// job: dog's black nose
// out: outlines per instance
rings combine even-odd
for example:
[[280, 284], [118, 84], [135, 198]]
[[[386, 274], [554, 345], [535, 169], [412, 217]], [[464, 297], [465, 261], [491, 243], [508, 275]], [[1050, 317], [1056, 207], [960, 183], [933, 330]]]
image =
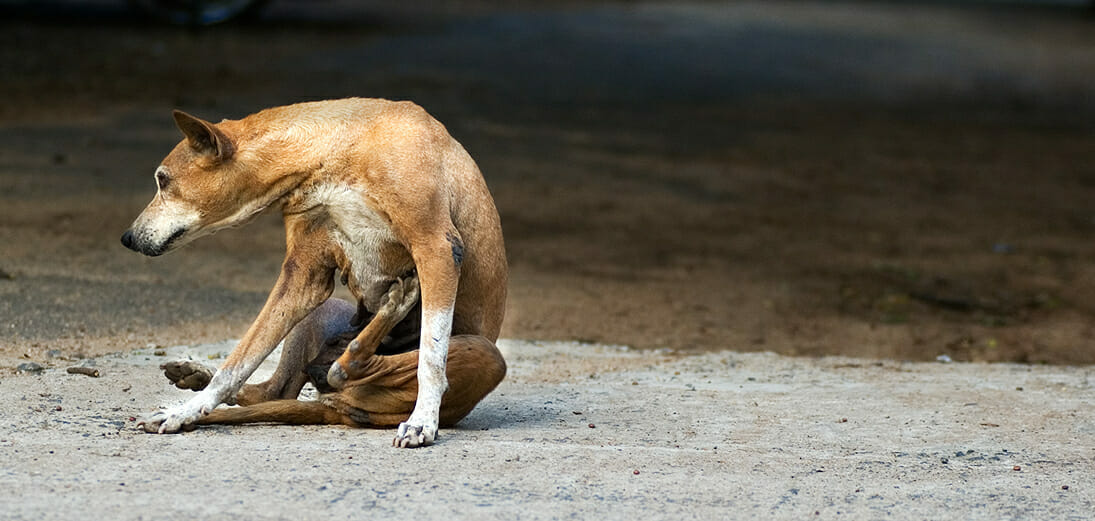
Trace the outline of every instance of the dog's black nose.
[[131, 250], [135, 250], [134, 245], [134, 241], [132, 232], [128, 229], [121, 237], [121, 243], [126, 247]]

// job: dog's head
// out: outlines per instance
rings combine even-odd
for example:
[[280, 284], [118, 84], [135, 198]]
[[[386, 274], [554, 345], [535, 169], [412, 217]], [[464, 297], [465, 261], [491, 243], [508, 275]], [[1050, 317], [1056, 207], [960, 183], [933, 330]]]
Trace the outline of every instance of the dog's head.
[[214, 124], [176, 110], [173, 119], [186, 138], [176, 146], [155, 171], [157, 194], [120, 239], [127, 248], [149, 256], [158, 256], [173, 250], [199, 237], [224, 228], [242, 224], [261, 211], [270, 202], [263, 200], [263, 187], [254, 174], [254, 169], [239, 153], [228, 123]]

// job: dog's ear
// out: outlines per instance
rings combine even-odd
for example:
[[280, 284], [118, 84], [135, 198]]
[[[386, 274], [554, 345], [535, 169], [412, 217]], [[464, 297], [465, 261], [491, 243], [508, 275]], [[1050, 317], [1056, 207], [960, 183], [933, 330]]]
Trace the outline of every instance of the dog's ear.
[[204, 154], [209, 154], [215, 157], [217, 161], [225, 161], [233, 155], [235, 147], [230, 138], [213, 124], [179, 110], [173, 110], [173, 116], [176, 124], [186, 137], [189, 144], [194, 150]]

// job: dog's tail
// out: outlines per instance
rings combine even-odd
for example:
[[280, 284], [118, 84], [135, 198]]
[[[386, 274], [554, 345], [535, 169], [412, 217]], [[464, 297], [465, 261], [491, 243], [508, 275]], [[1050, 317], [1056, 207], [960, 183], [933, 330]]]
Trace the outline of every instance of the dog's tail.
[[229, 424], [233, 425], [253, 423], [274, 423], [296, 425], [317, 425], [321, 424], [342, 425], [358, 427], [363, 425], [350, 417], [319, 401], [303, 401], [292, 399], [268, 401], [241, 407], [218, 408], [198, 420], [197, 424]]

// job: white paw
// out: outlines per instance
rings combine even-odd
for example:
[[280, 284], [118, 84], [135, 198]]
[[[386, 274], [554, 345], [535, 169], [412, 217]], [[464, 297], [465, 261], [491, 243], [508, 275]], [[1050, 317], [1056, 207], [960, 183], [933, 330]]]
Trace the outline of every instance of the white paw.
[[409, 422], [404, 422], [399, 425], [396, 436], [393, 440], [393, 446], [400, 448], [409, 448], [422, 447], [432, 445], [437, 437], [437, 427], [422, 426], [414, 425]]
[[192, 430], [196, 427], [197, 420], [214, 409], [219, 404], [214, 397], [200, 392], [197, 396], [182, 405], [164, 410], [153, 412], [142, 417], [138, 420], [137, 427], [142, 428], [145, 432], [161, 434]]

